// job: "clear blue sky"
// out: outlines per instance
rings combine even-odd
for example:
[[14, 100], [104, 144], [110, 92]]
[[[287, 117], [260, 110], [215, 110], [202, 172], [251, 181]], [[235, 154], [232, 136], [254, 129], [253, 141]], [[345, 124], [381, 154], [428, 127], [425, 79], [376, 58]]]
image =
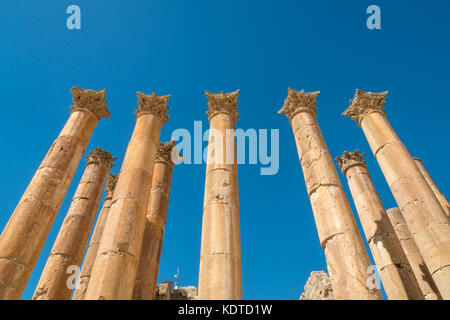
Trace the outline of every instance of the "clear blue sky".
[[[321, 1], [179, 0], [161, 1], [51, 0], [31, 1], [2, 1], [0, 8], [0, 80], [2, 113], [0, 129], [2, 156], [0, 160], [0, 231], [4, 227], [41, 161], [68, 118], [72, 86], [93, 89], [106, 89], [112, 118], [101, 120], [92, 137], [88, 151], [100, 146], [119, 158], [112, 172], [118, 173], [135, 121], [136, 91], [170, 94], [170, 120], [162, 130], [162, 140], [168, 140], [173, 130], [179, 128], [193, 129], [193, 120], [203, 121], [203, 126], [208, 128], [206, 90], [215, 91], [241, 89], [238, 128], [280, 128], [280, 172], [274, 176], [260, 176], [258, 166], [240, 165], [239, 172], [243, 278], [244, 299], [298, 299], [310, 272], [326, 268], [324, 254], [320, 246], [291, 129], [286, 118], [277, 114], [287, 94], [287, 87], [322, 92], [318, 99], [318, 120], [333, 158], [356, 148], [366, 153], [370, 171], [386, 208], [396, 205], [361, 130], [354, 122], [341, 116], [357, 88], [370, 91], [390, 91], [386, 108], [388, 118], [412, 154], [421, 158], [444, 194], [450, 194], [448, 127], [450, 117], [448, 91], [450, 76], [450, 2], [446, 0], [422, 1], [390, 1], [372, 0]], [[197, 285], [200, 247], [205, 165], [175, 166], [159, 280], [173, 279], [177, 266], [181, 267], [180, 285]], [[23, 298], [31, 297], [84, 168], [83, 159], [51, 231]], [[71, 4], [80, 5], [82, 12], [82, 30], [72, 32], [66, 28], [66, 8]], [[372, 4], [380, 5], [382, 12], [382, 30], [371, 31], [366, 28], [366, 8]], [[346, 191], [346, 180], [341, 176]]]

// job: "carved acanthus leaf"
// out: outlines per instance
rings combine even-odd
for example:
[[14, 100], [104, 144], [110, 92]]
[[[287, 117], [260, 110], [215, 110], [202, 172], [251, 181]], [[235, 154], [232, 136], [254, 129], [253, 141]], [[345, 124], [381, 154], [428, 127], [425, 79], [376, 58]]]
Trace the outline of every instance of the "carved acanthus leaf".
[[350, 106], [341, 114], [345, 116], [351, 117], [351, 119], [360, 122], [368, 114], [372, 112], [376, 112], [385, 113], [383, 109], [386, 104], [385, 99], [389, 91], [379, 93], [365, 92], [361, 90], [357, 89], [355, 95], [354, 99], [350, 100]]
[[365, 154], [360, 154], [359, 150], [357, 149], [353, 152], [344, 151], [343, 155], [341, 157], [337, 157], [336, 160], [338, 162], [337, 165], [342, 171], [344, 175], [345, 175], [348, 169], [355, 166], [362, 166], [366, 168], [367, 168], [367, 166], [364, 160]]
[[118, 179], [118, 175], [110, 173], [107, 180], [106, 193], [106, 197], [108, 198], [112, 198], [114, 192]]
[[316, 99], [320, 92], [321, 91], [312, 92], [308, 93], [303, 90], [299, 91], [289, 88], [288, 89], [288, 96], [285, 100], [284, 106], [279, 110], [278, 114], [285, 114], [291, 121], [295, 114], [300, 113], [298, 112], [304, 111], [316, 113], [318, 111], [315, 107], [317, 103]]
[[92, 90], [84, 89], [77, 87], [73, 87], [71, 90], [73, 97], [74, 106], [69, 107], [73, 110], [82, 109], [86, 109], [92, 112], [97, 118], [99, 120], [103, 117], [109, 118], [111, 115], [109, 111], [106, 106], [107, 102], [105, 98], [106, 90]]
[[138, 117], [143, 114], [151, 114], [157, 117], [164, 122], [168, 122], [169, 116], [166, 112], [170, 107], [167, 105], [170, 95], [163, 96], [159, 96], [155, 93], [150, 94], [152, 95], [147, 95], [141, 92], [137, 92], [138, 100], [138, 109], [134, 112]]
[[208, 105], [209, 109], [206, 113], [208, 114], [208, 119], [210, 120], [216, 115], [220, 113], [224, 113], [229, 115], [235, 120], [239, 120], [238, 110], [237, 112], [239, 89], [233, 92], [227, 93], [223, 91], [219, 93], [213, 93], [205, 90], [205, 94], [208, 100], [209, 100]]
[[114, 166], [113, 161], [114, 161], [118, 158], [116, 157], [112, 157], [110, 153], [110, 152], [102, 150], [99, 146], [98, 148], [97, 148], [93, 151], [89, 151], [89, 156], [86, 156], [87, 164], [96, 163], [101, 163], [105, 164], [108, 168], [112, 168]]
[[156, 158], [156, 161], [163, 161], [168, 163], [172, 165], [179, 162], [182, 157], [180, 156], [179, 151], [175, 147], [176, 143], [172, 140], [164, 143], [160, 142]]

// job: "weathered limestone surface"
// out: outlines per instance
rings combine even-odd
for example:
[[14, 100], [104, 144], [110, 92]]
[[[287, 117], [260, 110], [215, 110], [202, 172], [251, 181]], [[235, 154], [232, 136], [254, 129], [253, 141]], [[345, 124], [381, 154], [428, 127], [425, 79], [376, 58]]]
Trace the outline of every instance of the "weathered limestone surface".
[[395, 231], [399, 239], [420, 287], [424, 297], [427, 300], [438, 300], [442, 299], [431, 275], [416, 245], [414, 240], [409, 231], [401, 212], [398, 208], [393, 208], [386, 211]]
[[67, 122], [58, 137], [54, 142], [30, 183], [0, 237], [0, 299], [19, 299], [21, 296], [37, 260], [80, 161], [96, 125], [101, 118], [111, 116], [106, 107], [105, 90], [98, 91], [86, 90], [75, 87], [72, 90], [74, 106], [71, 106], [72, 112]]
[[80, 267], [83, 256], [95, 218], [98, 208], [102, 193], [109, 171], [112, 167], [115, 159], [111, 157], [110, 153], [99, 148], [94, 151], [90, 151], [87, 160], [86, 168], [84, 172], [74, 196], [70, 207], [64, 220], [45, 266], [33, 297], [33, 300], [66, 300], [70, 299], [73, 287], [70, 287], [69, 278], [73, 275], [70, 271], [69, 267]]
[[106, 195], [103, 202], [103, 206], [100, 212], [87, 250], [79, 276], [78, 285], [75, 289], [71, 300], [84, 300], [86, 292], [91, 275], [93, 267], [98, 251], [99, 246], [111, 205], [112, 198], [116, 184], [118, 179], [118, 175], [110, 173], [107, 180]]
[[339, 300], [349, 300], [382, 299], [380, 291], [374, 288], [369, 288], [367, 281], [370, 275], [367, 271], [371, 264], [353, 215], [347, 198], [343, 190], [337, 171], [327, 147], [316, 119], [316, 98], [320, 92], [309, 93], [290, 89], [284, 107], [278, 112], [286, 114], [290, 121], [296, 142], [299, 156], [318, 231], [321, 244], [324, 249], [335, 298]]
[[418, 158], [413, 158], [415, 162], [425, 179], [428, 184], [434, 193], [444, 210], [449, 217], [450, 215], [450, 203], [446, 197], [445, 196], [439, 189], [424, 166], [422, 160]]
[[217, 94], [205, 92], [210, 104], [208, 114], [211, 128], [209, 139], [205, 186], [199, 280], [199, 300], [206, 300], [215, 299], [222, 300], [237, 300], [242, 299], [242, 283], [240, 237], [239, 205], [236, 147], [234, 132], [236, 120], [239, 118], [237, 110], [237, 101], [239, 90], [231, 93], [222, 92]]
[[386, 294], [390, 300], [423, 300], [424, 297], [399, 240], [393, 228], [373, 183], [364, 160], [364, 155], [357, 150], [353, 152], [344, 152], [343, 156], [337, 158], [338, 165], [348, 180], [349, 187], [365, 234], [384, 287]]
[[163, 283], [159, 284], [155, 290], [156, 296], [155, 300], [197, 300], [197, 288], [193, 286], [174, 288], [173, 282], [169, 281], [164, 281]]
[[373, 93], [357, 90], [349, 108], [343, 114], [359, 122], [401, 211], [408, 227], [431, 274], [443, 298], [450, 299], [450, 217], [446, 213], [409, 153], [389, 123], [383, 110], [387, 93]]
[[328, 275], [323, 271], [313, 271], [310, 276], [305, 285], [304, 289], [304, 293], [300, 296], [300, 300], [335, 300], [332, 287], [331, 285], [331, 281]]
[[133, 134], [129, 143], [119, 176], [108, 217], [95, 261], [85, 298], [85, 300], [127, 300], [132, 298], [133, 290], [145, 226], [148, 205], [155, 159], [158, 149], [161, 128], [168, 119], [167, 108], [167, 102], [170, 96], [159, 97], [155, 94], [149, 95], [138, 93], [138, 102], [139, 108], [136, 112], [137, 118]]
[[153, 175], [152, 188], [147, 213], [147, 217], [140, 255], [133, 295], [133, 300], [154, 300], [155, 296], [159, 267], [168, 208], [172, 173], [174, 165], [172, 151], [176, 151], [174, 141], [164, 143], [160, 143], [155, 163]]

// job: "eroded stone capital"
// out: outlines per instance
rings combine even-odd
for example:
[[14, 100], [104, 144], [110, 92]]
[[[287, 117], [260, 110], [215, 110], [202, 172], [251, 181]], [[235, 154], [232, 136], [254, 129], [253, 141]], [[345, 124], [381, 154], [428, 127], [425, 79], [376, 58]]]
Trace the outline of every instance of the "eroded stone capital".
[[138, 109], [134, 111], [138, 117], [144, 114], [151, 114], [159, 118], [163, 123], [168, 122], [169, 116], [166, 112], [170, 107], [167, 105], [170, 95], [163, 96], [159, 96], [155, 93], [150, 94], [152, 95], [147, 95], [141, 92], [137, 92], [138, 100]]
[[155, 162], [156, 161], [165, 162], [173, 166], [175, 162], [176, 164], [181, 158], [181, 157], [178, 151], [175, 147], [176, 142], [172, 140], [164, 143], [160, 142], [159, 145], [157, 154]]
[[110, 152], [102, 150], [99, 146], [98, 148], [97, 148], [93, 151], [89, 151], [89, 155], [87, 157], [86, 155], [87, 165], [88, 165], [92, 163], [101, 163], [105, 165], [110, 169], [114, 166], [113, 162], [118, 158], [116, 157], [112, 157], [110, 153]]
[[308, 93], [303, 90], [299, 91], [289, 88], [288, 89], [288, 96], [285, 100], [284, 106], [279, 110], [278, 114], [285, 114], [290, 120], [298, 113], [303, 111], [315, 113], [317, 112], [316, 106], [317, 102], [316, 98], [320, 93], [320, 91], [312, 92]]
[[114, 192], [118, 179], [118, 175], [110, 173], [107, 179], [106, 194], [106, 198], [112, 198]]
[[209, 110], [206, 112], [208, 115], [208, 119], [210, 120], [216, 115], [220, 113], [224, 113], [229, 115], [235, 120], [239, 119], [237, 108], [238, 104], [238, 95], [240, 90], [239, 89], [233, 92], [227, 93], [223, 91], [219, 93], [213, 93], [205, 90], [205, 94], [209, 102], [208, 103]]
[[71, 90], [73, 98], [74, 105], [70, 106], [71, 110], [76, 111], [74, 110], [84, 109], [88, 110], [94, 114], [99, 121], [102, 117], [109, 118], [111, 115], [106, 106], [107, 102], [105, 98], [106, 90], [92, 90], [84, 89], [77, 87], [73, 87]]
[[340, 157], [336, 157], [337, 163], [338, 161], [337, 166], [341, 169], [344, 175], [345, 175], [348, 169], [355, 166], [361, 166], [367, 168], [367, 166], [364, 160], [365, 154], [360, 154], [359, 150], [357, 149], [353, 152], [344, 151], [343, 155]]
[[389, 91], [379, 93], [365, 92], [361, 90], [357, 89], [355, 94], [354, 99], [350, 100], [350, 106], [341, 114], [353, 118], [351, 119], [360, 123], [363, 118], [370, 113], [377, 112], [385, 114], [383, 109], [386, 104], [385, 99]]

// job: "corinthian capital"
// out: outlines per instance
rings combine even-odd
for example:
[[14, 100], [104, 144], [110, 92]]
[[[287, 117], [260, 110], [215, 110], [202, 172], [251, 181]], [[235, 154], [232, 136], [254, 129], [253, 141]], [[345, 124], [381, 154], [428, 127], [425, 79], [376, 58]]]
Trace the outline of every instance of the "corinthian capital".
[[210, 121], [216, 114], [223, 113], [230, 115], [235, 121], [239, 119], [237, 108], [238, 104], [238, 95], [240, 90], [239, 89], [233, 92], [227, 93], [223, 91], [219, 93], [213, 93], [205, 90], [205, 94], [208, 100], [209, 100], [208, 104], [209, 110], [206, 112]]
[[372, 112], [379, 112], [383, 114], [385, 113], [383, 109], [386, 104], [385, 99], [389, 91], [379, 93], [365, 92], [361, 90], [357, 89], [355, 95], [354, 99], [350, 100], [350, 106], [346, 109], [342, 115], [350, 117], [354, 120], [360, 122], [368, 114]]
[[304, 111], [316, 113], [318, 111], [315, 107], [317, 103], [316, 99], [320, 92], [321, 91], [312, 92], [308, 93], [303, 90], [299, 91], [288, 88], [288, 96], [285, 100], [284, 106], [279, 110], [278, 114], [285, 114], [292, 121], [293, 116], [300, 112]]
[[175, 141], [171, 140], [173, 141], [166, 142], [164, 143], [160, 142], [155, 162], [156, 161], [166, 162], [173, 166], [173, 165], [179, 161], [181, 157], [178, 151], [175, 147]]
[[106, 194], [106, 198], [112, 198], [114, 192], [118, 179], [118, 175], [117, 175], [110, 173], [107, 179]]
[[159, 96], [155, 93], [150, 94], [152, 95], [147, 95], [141, 92], [137, 92], [138, 100], [138, 109], [134, 111], [138, 117], [144, 114], [151, 114], [159, 118], [162, 122], [167, 122], [170, 116], [166, 112], [170, 107], [167, 105], [170, 95], [163, 96]]
[[99, 121], [102, 117], [109, 118], [111, 115], [106, 106], [107, 102], [105, 98], [106, 90], [92, 90], [84, 89], [77, 87], [73, 87], [71, 90], [73, 97], [74, 106], [69, 107], [73, 110], [82, 109], [86, 109], [92, 112], [97, 118]]
[[114, 166], [113, 161], [114, 161], [118, 158], [111, 156], [110, 152], [102, 150], [99, 146], [98, 148], [97, 148], [93, 151], [89, 151], [89, 156], [86, 156], [87, 164], [87, 165], [93, 163], [100, 163], [105, 164], [108, 168], [112, 168]]
[[367, 166], [364, 160], [365, 154], [360, 154], [359, 150], [357, 149], [353, 152], [344, 151], [343, 155], [341, 157], [337, 157], [336, 159], [338, 163], [337, 165], [342, 171], [344, 175], [345, 175], [348, 169], [355, 166], [362, 166], [366, 168], [367, 168]]

